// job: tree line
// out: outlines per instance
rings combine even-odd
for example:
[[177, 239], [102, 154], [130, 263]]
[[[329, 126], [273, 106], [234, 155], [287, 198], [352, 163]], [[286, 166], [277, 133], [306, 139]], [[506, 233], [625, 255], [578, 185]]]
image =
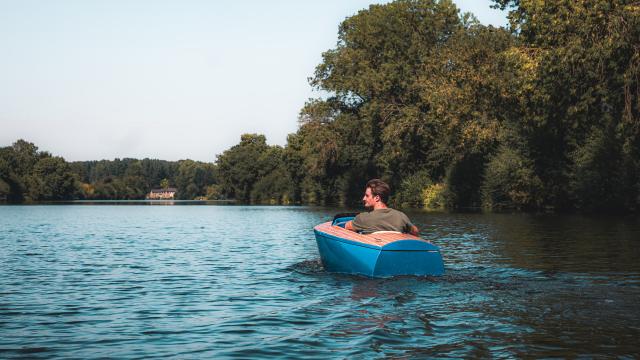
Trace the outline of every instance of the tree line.
[[[494, 6], [509, 11], [509, 28], [497, 28], [480, 24], [471, 14], [462, 14], [450, 0], [400, 0], [384, 5], [372, 5], [341, 23], [336, 47], [325, 52], [309, 83], [329, 96], [309, 100], [301, 110], [299, 131], [289, 135], [285, 148], [267, 147], [260, 136], [247, 136], [219, 157], [222, 190], [250, 202], [264, 196], [281, 201], [291, 200], [306, 203], [358, 203], [365, 181], [376, 176], [388, 181], [395, 190], [394, 205], [452, 209], [481, 208], [492, 210], [637, 211], [640, 204], [640, 5], [637, 1], [609, 0], [554, 1], [494, 0]], [[267, 165], [258, 160], [266, 156], [272, 159]]]
[[[612, 0], [553, 1], [494, 0], [494, 6], [509, 11], [509, 28], [497, 28], [480, 24], [471, 14], [462, 14], [450, 0], [399, 0], [383, 5], [373, 5], [344, 20], [339, 27], [337, 46], [325, 52], [309, 83], [326, 96], [308, 100], [300, 112], [298, 132], [289, 135], [285, 146], [269, 146], [262, 134], [243, 134], [238, 144], [220, 154], [210, 166], [209, 180], [193, 186], [190, 194], [206, 195], [208, 186], [214, 195], [255, 203], [357, 204], [367, 179], [379, 177], [393, 185], [393, 205], [457, 210], [476, 207], [491, 210], [637, 212], [640, 202], [640, 6], [636, 1]], [[152, 160], [130, 160], [142, 170], [122, 171], [112, 176], [123, 181], [128, 176], [127, 187], [138, 190], [177, 173], [174, 165], [167, 165], [168, 172], [150, 171]], [[69, 170], [86, 184], [100, 184], [101, 171], [97, 162], [86, 165], [69, 164]], [[0, 190], [12, 185], [3, 176]], [[46, 160], [53, 169], [61, 160]], [[45, 173], [41, 164], [35, 174]]]
[[152, 188], [176, 187], [178, 199], [218, 199], [222, 198], [215, 181], [215, 164], [190, 160], [168, 161], [144, 158], [140, 160], [130, 158], [110, 160], [67, 162], [61, 157], [53, 156], [48, 152], [39, 150], [35, 144], [19, 139], [11, 146], [0, 148], [0, 198], [10, 202], [72, 200], [76, 199], [99, 200], [123, 200], [144, 199]]

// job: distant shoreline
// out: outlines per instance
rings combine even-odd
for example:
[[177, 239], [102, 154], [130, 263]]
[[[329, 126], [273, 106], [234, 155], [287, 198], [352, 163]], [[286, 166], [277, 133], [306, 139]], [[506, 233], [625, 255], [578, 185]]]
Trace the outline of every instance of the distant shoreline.
[[235, 205], [239, 203], [235, 200], [61, 200], [57, 201], [42, 201], [30, 202], [16, 203], [0, 202], [0, 205], [215, 205]]

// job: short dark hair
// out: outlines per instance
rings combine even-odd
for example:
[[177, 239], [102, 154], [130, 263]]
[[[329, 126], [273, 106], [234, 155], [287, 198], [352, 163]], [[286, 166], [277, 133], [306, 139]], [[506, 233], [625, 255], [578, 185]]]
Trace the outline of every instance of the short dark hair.
[[388, 184], [383, 181], [379, 179], [372, 179], [367, 182], [366, 188], [370, 188], [373, 196], [379, 195], [381, 199], [385, 205], [388, 201], [390, 193], [390, 188]]

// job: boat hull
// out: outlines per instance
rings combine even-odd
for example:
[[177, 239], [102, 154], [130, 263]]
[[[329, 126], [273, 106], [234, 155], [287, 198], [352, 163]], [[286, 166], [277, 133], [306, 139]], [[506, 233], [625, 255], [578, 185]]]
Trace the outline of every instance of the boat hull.
[[396, 234], [397, 240], [387, 241], [381, 236], [366, 238], [371, 235], [356, 235], [344, 229], [326, 224], [321, 224], [314, 229], [317, 244], [323, 266], [329, 272], [356, 274], [372, 277], [388, 277], [400, 275], [435, 276], [444, 274], [444, 267], [441, 255], [438, 247], [424, 240], [406, 234], [406, 240]]

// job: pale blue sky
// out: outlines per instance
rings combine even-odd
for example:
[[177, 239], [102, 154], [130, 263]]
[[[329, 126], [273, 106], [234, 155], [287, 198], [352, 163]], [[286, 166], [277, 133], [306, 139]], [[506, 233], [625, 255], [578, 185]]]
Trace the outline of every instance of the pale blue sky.
[[[131, 0], [0, 0], [0, 146], [7, 146], [19, 138], [33, 142], [42, 149], [64, 157], [69, 161], [109, 159], [127, 157], [175, 160], [188, 158], [213, 162], [216, 155], [238, 142], [242, 133], [263, 133], [270, 144], [285, 145], [287, 133], [297, 131], [297, 115], [307, 98], [320, 96], [308, 86], [307, 80], [321, 60], [321, 53], [336, 46], [338, 23], [372, 3], [385, 3], [389, 1], [353, 0], [189, 1]], [[483, 24], [506, 25], [505, 14], [489, 8], [489, 0], [456, 0], [461, 10], [473, 12]]]

